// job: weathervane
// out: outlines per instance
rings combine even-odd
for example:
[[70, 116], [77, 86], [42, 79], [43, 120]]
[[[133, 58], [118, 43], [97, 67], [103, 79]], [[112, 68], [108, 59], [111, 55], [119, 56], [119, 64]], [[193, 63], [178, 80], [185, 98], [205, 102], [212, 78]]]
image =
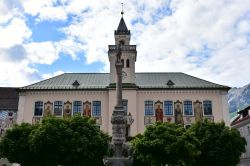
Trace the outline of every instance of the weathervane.
[[121, 3], [122, 7], [122, 12], [121, 10], [122, 18], [124, 13], [123, 8], [123, 3]]

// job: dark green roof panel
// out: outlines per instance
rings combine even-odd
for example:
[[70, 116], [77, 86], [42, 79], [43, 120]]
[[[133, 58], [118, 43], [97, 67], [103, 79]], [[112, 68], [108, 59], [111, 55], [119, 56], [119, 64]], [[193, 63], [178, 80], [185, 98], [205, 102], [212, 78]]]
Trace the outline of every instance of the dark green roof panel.
[[128, 35], [130, 34], [130, 31], [129, 31], [123, 18], [124, 17], [122, 17], [119, 23], [117, 30], [115, 32], [116, 35], [125, 35], [123, 34]]
[[[135, 83], [138, 88], [145, 89], [203, 89], [229, 89], [229, 87], [217, 84], [200, 79], [183, 73], [136, 73]], [[82, 89], [105, 89], [110, 85], [109, 78], [109, 73], [67, 73], [30, 85], [20, 88], [22, 90], [59, 90], [63, 89], [67, 90]], [[80, 84], [76, 86], [76, 82]]]

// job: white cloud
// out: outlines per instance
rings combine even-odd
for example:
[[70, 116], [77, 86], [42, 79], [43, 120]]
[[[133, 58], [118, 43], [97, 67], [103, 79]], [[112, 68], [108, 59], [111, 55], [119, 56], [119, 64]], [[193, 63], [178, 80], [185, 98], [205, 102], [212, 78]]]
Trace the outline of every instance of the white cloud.
[[[130, 0], [125, 5], [125, 20], [132, 33], [132, 43], [138, 44], [138, 57], [136, 65], [136, 71], [180, 71], [194, 75], [215, 82], [232, 86], [238, 86], [250, 82], [250, 80], [242, 79], [250, 74], [250, 70], [246, 68], [247, 64], [250, 59], [249, 47], [249, 36], [245, 35], [250, 33], [249, 25], [250, 18], [246, 16], [250, 9], [250, 0], [240, 1], [242, 0], [216, 1], [218, 0], [204, 1], [189, 0], [185, 1], [171, 1], [171, 5], [168, 1], [138, 1]], [[83, 46], [87, 63], [92, 63], [97, 61], [101, 61], [105, 64], [103, 68], [104, 72], [108, 70], [107, 45], [114, 43], [113, 34], [113, 30], [118, 26], [120, 8], [120, 4], [109, 1], [103, 4], [96, 1], [67, 1], [64, 7], [68, 13], [80, 14], [71, 25], [63, 29], [66, 34], [85, 46]], [[167, 16], [159, 12], [164, 12], [169, 6], [172, 10], [172, 16]], [[132, 20], [137, 21], [132, 27], [131, 22]], [[148, 68], [149, 65], [156, 68]], [[239, 70], [244, 72], [237, 74]], [[81, 4], [77, 6], [77, 2]]]
[[29, 67], [28, 68], [27, 62], [23, 61], [18, 62], [2, 61], [0, 58], [0, 74], [1, 76], [0, 85], [4, 87], [7, 86], [17, 87], [24, 86], [28, 84], [33, 83], [41, 79], [38, 73], [38, 71]]
[[47, 64], [51, 64], [56, 60], [59, 58], [58, 52], [57, 52], [56, 48], [52, 42], [34, 42], [32, 43], [26, 44], [25, 46], [27, 53], [27, 60], [28, 58], [31, 63]]
[[66, 72], [61, 71], [57, 71], [53, 73], [50, 73], [42, 74], [42, 78], [44, 79], [48, 79], [52, 77], [54, 77], [62, 74]]
[[[108, 9], [105, 9], [99, 13], [96, 13], [96, 15], [94, 18], [89, 16], [85, 17], [84, 15], [81, 17], [79, 22], [75, 22], [73, 23], [68, 27], [64, 28], [64, 31], [67, 35], [77, 39], [83, 46], [83, 48], [85, 51], [85, 56], [88, 64], [97, 61], [105, 62], [107, 59], [107, 45], [110, 44], [114, 43], [114, 41], [112, 41], [113, 36], [112, 29], [108, 32], [107, 29], [110, 29], [110, 25], [116, 25], [118, 20], [117, 21], [115, 17], [110, 16], [111, 14]], [[103, 21], [104, 18], [111, 18], [104, 22]]]
[[0, 49], [0, 73], [1, 77], [0, 84], [2, 86], [14, 86], [16, 87], [28, 85], [28, 84], [33, 83], [42, 79], [43, 77], [39, 72], [38, 70], [33, 67], [29, 67], [34, 65], [35, 64], [51, 64], [58, 58], [58, 54], [56, 49], [54, 45], [52, 43], [48, 42], [44, 42], [40, 43], [32, 43], [21, 45], [16, 45], [10, 48], [6, 49]]
[[42, 8], [40, 13], [39, 18], [42, 20], [66, 20], [67, 18], [67, 14], [63, 8], [64, 7], [46, 7]]
[[16, 0], [1, 0], [0, 3], [0, 24], [3, 23], [5, 23], [9, 21], [12, 17], [16, 16], [20, 16], [22, 15], [19, 11], [20, 6], [21, 6], [20, 2], [19, 2]]
[[[138, 52], [136, 66], [136, 71], [158, 71], [162, 72], [175, 71], [179, 71], [194, 75], [214, 82], [234, 86], [241, 86], [250, 82], [249, 78], [250, 72], [249, 64], [250, 58], [250, 0], [212, 0], [206, 1], [188, 0], [184, 1], [180, 0], [171, 1], [161, 0], [157, 1], [147, 0], [142, 1], [130, 0], [125, 3], [125, 21], [132, 34], [132, 40], [131, 44], [137, 44]], [[99, 61], [105, 64], [102, 71], [109, 71], [107, 52], [109, 44], [114, 44], [113, 30], [117, 28], [120, 19], [121, 3], [108, 0], [103, 3], [97, 0], [20, 0], [22, 8], [13, 7], [0, 2], [0, 24], [2, 17], [2, 22], [10, 21], [10, 25], [0, 26], [0, 36], [6, 40], [6, 42], [0, 42], [0, 46], [4, 53], [21, 45], [25, 50], [25, 55], [27, 63], [26, 68], [32, 63], [51, 64], [58, 59], [60, 52], [69, 55], [75, 60], [80, 56], [85, 56], [87, 64]], [[65, 26], [60, 30], [66, 34], [66, 38], [54, 43], [49, 41], [45, 42], [35, 43], [31, 40], [27, 42], [31, 36], [31, 30], [27, 27], [23, 18], [25, 14], [31, 15], [41, 22], [47, 20], [52, 21], [57, 20], [66, 21], [70, 14], [72, 21], [69, 26]], [[167, 16], [165, 12], [171, 12], [169, 6], [172, 11], [172, 16]], [[18, 14], [21, 10], [24, 13]], [[149, 69], [149, 65], [154, 67]]]
[[44, 7], [52, 6], [53, 4], [53, 0], [35, 0], [37, 1], [31, 0], [21, 0], [22, 2], [22, 4], [24, 8], [24, 12], [33, 16], [39, 15], [39, 14]]
[[[245, 34], [250, 33], [250, 29], [246, 27], [249, 21], [249, 18], [244, 17], [250, 10], [250, 1], [227, 1], [227, 3], [215, 1], [196, 1], [191, 0], [187, 1], [179, 1], [172, 4], [175, 11], [171, 17], [166, 17], [153, 24], [141, 27], [135, 31], [139, 31], [143, 30], [140, 36], [137, 36], [137, 41], [140, 45], [138, 49], [138, 54], [137, 71], [148, 71], [153, 70], [148, 68], [149, 65], [158, 67], [153, 71], [180, 71], [194, 75], [215, 82], [232, 86], [236, 86], [243, 85], [250, 82], [247, 76], [250, 74], [250, 70], [248, 66], [250, 59], [249, 44], [249, 40]], [[194, 51], [202, 53], [204, 46], [209, 48], [208, 55], [204, 55], [200, 54], [189, 56], [190, 52]], [[237, 23], [240, 21], [237, 29]]]
[[5, 26], [0, 26], [0, 37], [1, 35], [0, 48], [6, 48], [11, 47], [15, 45], [21, 44], [27, 39], [31, 36], [32, 32], [31, 31], [27, 26], [24, 19], [18, 18], [13, 18], [10, 22], [10, 23]]
[[54, 20], [52, 21], [59, 20], [65, 20], [67, 19], [67, 15], [66, 11], [63, 6], [58, 6], [56, 5], [57, 1], [53, 0], [22, 0], [25, 13], [29, 14], [33, 16], [37, 16], [39, 21], [48, 20]]
[[60, 41], [56, 43], [55, 44], [58, 51], [58, 52], [65, 53], [63, 54], [69, 55], [71, 56], [73, 60], [77, 60], [78, 58], [77, 53], [82, 52], [83, 52], [82, 44], [74, 41], [74, 39], [70, 38], [66, 39]]

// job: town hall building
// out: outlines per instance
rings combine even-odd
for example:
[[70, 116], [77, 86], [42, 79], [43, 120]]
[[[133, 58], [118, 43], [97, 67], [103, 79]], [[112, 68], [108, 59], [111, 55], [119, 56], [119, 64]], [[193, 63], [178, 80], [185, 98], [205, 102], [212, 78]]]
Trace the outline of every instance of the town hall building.
[[123, 65], [122, 80], [123, 104], [124, 108], [127, 113], [131, 125], [127, 127], [128, 135], [133, 136], [144, 131], [146, 126], [157, 121], [181, 124], [187, 126], [197, 121], [207, 119], [217, 122], [225, 121], [226, 124], [229, 125], [227, 94], [229, 87], [213, 83], [181, 72], [135, 73], [135, 67], [137, 59], [137, 52], [136, 45], [130, 45], [131, 34], [126, 25], [122, 16], [117, 29], [114, 33], [115, 45], [108, 45], [108, 56], [110, 64], [110, 73], [67, 73], [26, 86], [19, 89], [19, 102], [17, 116], [17, 123], [25, 122], [34, 123], [38, 123], [43, 118], [49, 115], [53, 115], [57, 117], [70, 117], [76, 114], [95, 118], [97, 123], [103, 131], [112, 134], [111, 116], [116, 102], [116, 79], [115, 61], [118, 48], [118, 44], [121, 44], [121, 61]]

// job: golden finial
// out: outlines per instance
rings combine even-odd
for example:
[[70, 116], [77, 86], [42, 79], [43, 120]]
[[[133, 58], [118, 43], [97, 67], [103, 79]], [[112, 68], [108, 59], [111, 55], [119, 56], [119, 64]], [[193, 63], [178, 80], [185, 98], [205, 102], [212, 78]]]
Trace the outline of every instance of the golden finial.
[[122, 18], [124, 13], [123, 8], [123, 3], [121, 3], [122, 7], [122, 12], [121, 10]]

